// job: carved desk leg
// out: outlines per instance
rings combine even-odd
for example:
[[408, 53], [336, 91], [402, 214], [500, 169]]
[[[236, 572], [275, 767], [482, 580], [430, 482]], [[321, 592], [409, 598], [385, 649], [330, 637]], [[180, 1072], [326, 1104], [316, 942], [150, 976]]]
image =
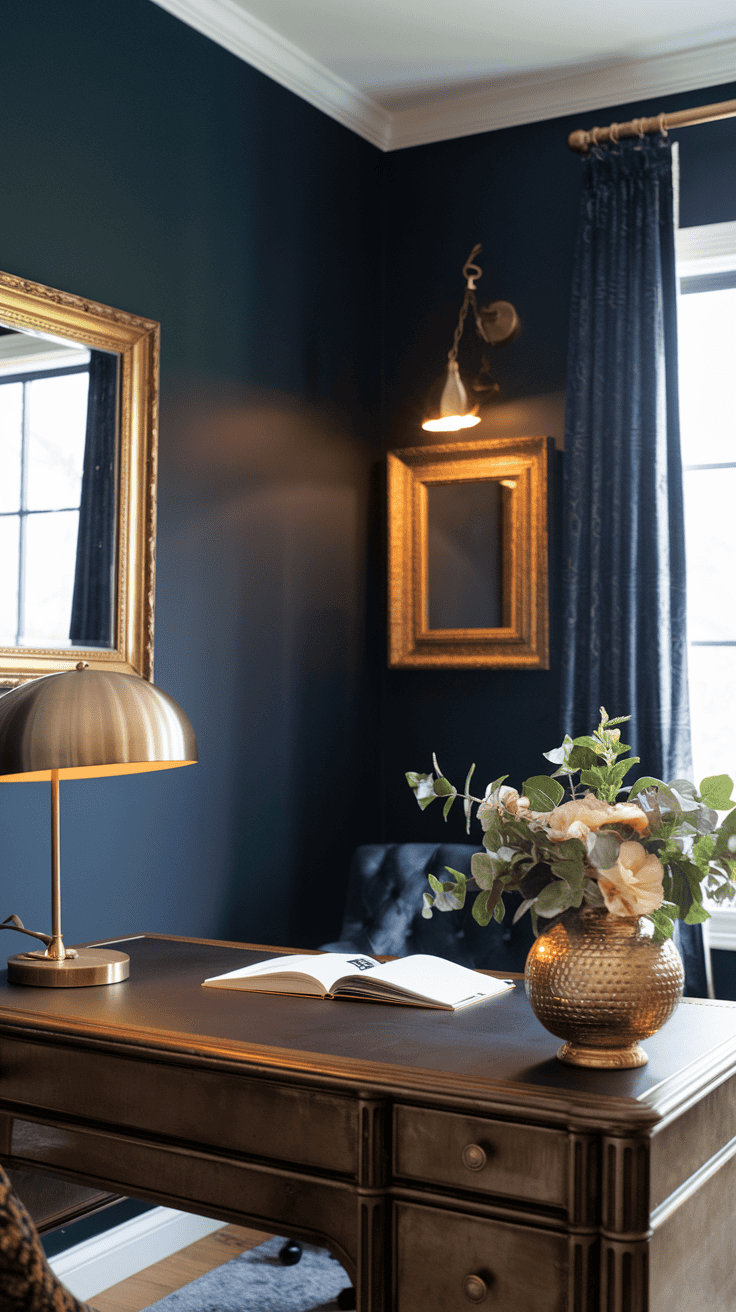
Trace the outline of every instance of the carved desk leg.
[[600, 1312], [649, 1312], [649, 1139], [633, 1137], [629, 1138], [604, 1137], [602, 1144], [602, 1239]]
[[568, 1312], [597, 1312], [599, 1305], [600, 1236], [598, 1194], [600, 1174], [600, 1160], [599, 1139], [588, 1133], [571, 1132], [569, 1136], [568, 1210], [570, 1237], [569, 1260], [569, 1289]]
[[388, 1204], [385, 1191], [390, 1110], [386, 1102], [364, 1098], [360, 1103], [361, 1146], [358, 1181], [359, 1234], [356, 1303], [358, 1312], [390, 1312], [387, 1293], [390, 1253], [388, 1235]]

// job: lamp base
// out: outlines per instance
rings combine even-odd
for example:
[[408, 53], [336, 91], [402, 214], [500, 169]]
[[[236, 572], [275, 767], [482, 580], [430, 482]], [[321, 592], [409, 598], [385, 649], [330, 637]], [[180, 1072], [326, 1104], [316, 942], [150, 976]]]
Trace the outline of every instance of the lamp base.
[[78, 949], [76, 957], [61, 961], [48, 958], [42, 953], [28, 953], [16, 955], [8, 959], [8, 981], [15, 984], [44, 987], [77, 987], [112, 984], [125, 980], [129, 975], [130, 960], [128, 954], [108, 949]]

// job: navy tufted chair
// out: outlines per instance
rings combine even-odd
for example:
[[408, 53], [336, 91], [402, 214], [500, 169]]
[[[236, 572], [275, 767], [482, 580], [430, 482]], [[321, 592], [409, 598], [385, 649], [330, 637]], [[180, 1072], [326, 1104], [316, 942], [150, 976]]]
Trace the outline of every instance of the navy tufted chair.
[[504, 923], [480, 927], [471, 916], [475, 892], [468, 896], [465, 907], [459, 912], [435, 912], [430, 920], [422, 917], [422, 894], [429, 889], [427, 874], [446, 879], [445, 867], [449, 866], [471, 876], [470, 858], [480, 848], [465, 844], [404, 843], [400, 844], [369, 844], [356, 848], [349, 871], [346, 908], [339, 940], [322, 945], [324, 950], [401, 956], [419, 952], [440, 956], [467, 966], [504, 971], [523, 971], [527, 953], [534, 939], [528, 915], [512, 926], [511, 920], [520, 900], [519, 894], [509, 895]]

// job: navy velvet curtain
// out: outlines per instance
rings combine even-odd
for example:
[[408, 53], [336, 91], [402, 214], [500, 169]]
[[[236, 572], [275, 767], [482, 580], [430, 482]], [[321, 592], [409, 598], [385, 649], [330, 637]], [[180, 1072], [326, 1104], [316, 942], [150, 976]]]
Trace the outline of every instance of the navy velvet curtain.
[[[646, 137], [595, 150], [583, 160], [583, 190], [572, 293], [565, 442], [563, 510], [564, 519], [562, 729], [574, 736], [595, 728], [603, 705], [611, 716], [632, 715], [625, 735], [643, 764], [638, 771], [668, 780], [692, 774], [687, 676], [685, 551], [677, 380], [676, 291], [671, 147], [667, 139]], [[707, 995], [701, 927], [678, 927], [690, 994]]]
[[71, 640], [80, 646], [114, 646], [113, 617], [116, 515], [117, 370], [119, 357], [107, 352], [92, 350], [90, 361], [87, 424], [70, 634]]

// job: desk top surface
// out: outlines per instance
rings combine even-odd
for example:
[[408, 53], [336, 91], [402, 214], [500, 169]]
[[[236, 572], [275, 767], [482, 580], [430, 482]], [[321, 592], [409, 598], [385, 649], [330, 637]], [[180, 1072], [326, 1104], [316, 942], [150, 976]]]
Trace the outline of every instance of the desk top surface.
[[271, 957], [275, 950], [145, 934], [113, 942], [131, 956], [130, 979], [119, 984], [94, 988], [46, 989], [8, 985], [6, 972], [0, 972], [0, 1035], [24, 1030], [189, 1054], [191, 1060], [224, 1060], [252, 1067], [297, 1072], [370, 1087], [430, 1088], [479, 1100], [513, 1099], [514, 1106], [561, 1101], [592, 1112], [603, 1104], [654, 1121], [736, 1069], [736, 1004], [684, 1001], [661, 1032], [644, 1043], [650, 1063], [634, 1071], [598, 1071], [564, 1066], [554, 1057], [560, 1041], [545, 1031], [531, 1012], [521, 981], [509, 992], [455, 1013], [393, 1005], [202, 989], [204, 978]]

